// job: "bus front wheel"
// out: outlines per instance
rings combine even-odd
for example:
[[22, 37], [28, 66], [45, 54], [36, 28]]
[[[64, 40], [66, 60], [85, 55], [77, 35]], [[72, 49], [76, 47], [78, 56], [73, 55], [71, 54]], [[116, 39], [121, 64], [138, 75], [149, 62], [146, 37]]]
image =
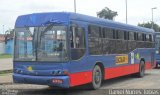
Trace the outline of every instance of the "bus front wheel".
[[102, 71], [100, 66], [99, 65], [95, 65], [94, 69], [93, 67], [92, 76], [92, 81], [91, 85], [92, 89], [97, 89], [101, 87], [102, 81]]

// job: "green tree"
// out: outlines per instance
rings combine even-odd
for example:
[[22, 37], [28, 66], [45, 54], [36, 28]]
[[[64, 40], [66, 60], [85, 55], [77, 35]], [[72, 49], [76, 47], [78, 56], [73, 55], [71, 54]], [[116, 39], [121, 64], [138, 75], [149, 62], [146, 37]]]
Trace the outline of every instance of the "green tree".
[[110, 19], [108, 20], [113, 20], [115, 16], [116, 17], [118, 14], [118, 13], [109, 9], [110, 8], [106, 7], [105, 8], [98, 12], [97, 11], [97, 15], [99, 18]]
[[[148, 22], [146, 23], [138, 23], [138, 27], [139, 26], [147, 28], [152, 28], [152, 22]], [[155, 32], [160, 32], [160, 26], [158, 24], [154, 23], [153, 24], [153, 28]]]
[[6, 31], [5, 32], [5, 43], [7, 43], [7, 40], [15, 38], [14, 37], [14, 29], [10, 29]]

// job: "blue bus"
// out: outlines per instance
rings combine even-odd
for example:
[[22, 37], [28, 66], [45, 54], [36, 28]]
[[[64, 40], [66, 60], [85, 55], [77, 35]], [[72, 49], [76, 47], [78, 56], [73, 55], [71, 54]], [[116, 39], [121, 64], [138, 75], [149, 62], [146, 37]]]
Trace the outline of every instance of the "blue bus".
[[50, 13], [37, 13], [19, 16], [16, 21], [15, 26], [14, 58], [14, 70], [13, 79], [15, 83], [37, 84], [46, 85], [53, 87], [58, 86], [56, 87], [68, 88], [85, 84], [89, 84], [92, 89], [96, 89], [100, 88], [103, 80], [110, 79], [122, 76], [131, 74], [135, 74], [140, 77], [143, 77], [145, 73], [145, 70], [153, 68], [155, 65], [155, 51], [154, 46], [155, 44], [153, 34], [154, 36], [154, 30], [130, 25], [129, 25], [107, 20], [101, 19], [94, 17], [89, 16], [76, 13], [56, 12], [52, 12]]
[[156, 67], [160, 67], [157, 65], [160, 65], [160, 32], [156, 32], [155, 35], [155, 39], [156, 43], [155, 41], [156, 45], [155, 44], [156, 51]]

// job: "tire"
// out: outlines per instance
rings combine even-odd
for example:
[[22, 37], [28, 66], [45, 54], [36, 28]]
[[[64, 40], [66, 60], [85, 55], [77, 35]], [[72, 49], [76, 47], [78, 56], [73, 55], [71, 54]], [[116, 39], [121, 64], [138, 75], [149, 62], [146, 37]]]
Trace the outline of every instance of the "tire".
[[92, 75], [92, 79], [91, 88], [94, 90], [99, 89], [101, 87], [102, 81], [102, 71], [99, 65], [95, 65], [94, 69], [93, 67]]
[[139, 73], [137, 74], [139, 78], [140, 76], [140, 78], [144, 77], [145, 73], [145, 63], [146, 62], [142, 61], [140, 63], [139, 69]]

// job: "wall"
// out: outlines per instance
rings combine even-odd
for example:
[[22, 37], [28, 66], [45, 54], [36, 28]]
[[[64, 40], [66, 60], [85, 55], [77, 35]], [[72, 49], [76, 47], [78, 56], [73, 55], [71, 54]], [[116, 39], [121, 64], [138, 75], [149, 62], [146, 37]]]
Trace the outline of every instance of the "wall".
[[0, 42], [0, 54], [4, 54], [5, 52], [5, 42]]
[[11, 39], [7, 41], [5, 49], [5, 53], [8, 54], [13, 54], [13, 39]]

